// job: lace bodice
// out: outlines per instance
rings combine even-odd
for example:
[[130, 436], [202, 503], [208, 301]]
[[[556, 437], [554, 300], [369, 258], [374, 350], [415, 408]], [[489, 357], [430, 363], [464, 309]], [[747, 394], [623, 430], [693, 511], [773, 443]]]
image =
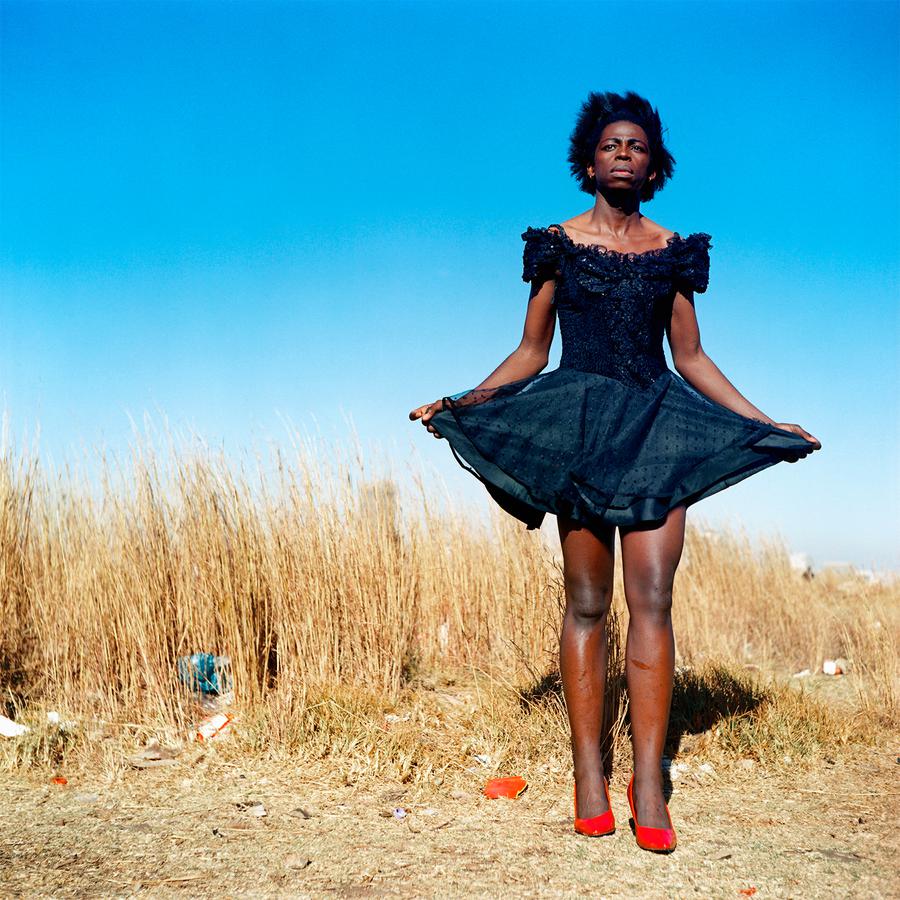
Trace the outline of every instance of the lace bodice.
[[667, 369], [662, 342], [676, 290], [705, 292], [708, 284], [710, 235], [699, 231], [684, 237], [674, 234], [664, 247], [638, 253], [619, 252], [596, 245], [584, 245], [572, 241], [559, 224], [543, 228], [529, 228], [524, 232], [523, 281], [556, 279], [555, 300], [562, 343], [560, 367], [598, 373], [638, 388], [645, 388]]

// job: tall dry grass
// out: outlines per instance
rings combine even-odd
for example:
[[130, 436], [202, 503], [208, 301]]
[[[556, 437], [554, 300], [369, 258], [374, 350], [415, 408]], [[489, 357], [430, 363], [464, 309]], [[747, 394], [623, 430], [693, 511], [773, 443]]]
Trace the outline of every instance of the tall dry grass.
[[[414, 778], [451, 766], [487, 746], [497, 759], [565, 759], [567, 730], [556, 666], [558, 634], [564, 599], [560, 566], [540, 537], [496, 509], [488, 526], [477, 525], [468, 511], [441, 503], [432, 478], [408, 472], [399, 480], [383, 460], [372, 461], [357, 444], [328, 445], [294, 435], [292, 448], [235, 464], [203, 445], [170, 440], [162, 449], [137, 438], [129, 460], [96, 460], [93, 479], [67, 468], [55, 474], [30, 450], [5, 446], [0, 463], [0, 671], [7, 712], [21, 716], [53, 706], [75, 719], [183, 732], [198, 713], [193, 699], [177, 684], [177, 658], [201, 650], [230, 656], [244, 743], [256, 752], [302, 751], [308, 755], [356, 755], [354, 766], [386, 768]], [[860, 577], [804, 579], [790, 568], [787, 549], [772, 541], [758, 548], [740, 534], [713, 532], [690, 523], [674, 592], [680, 671], [672, 722], [679, 735], [717, 733], [721, 745], [761, 755], [768, 741], [778, 748], [823, 739], [839, 722], [848, 741], [858, 720], [861, 733], [897, 723], [897, 585], [870, 583]], [[758, 675], [776, 676], [818, 666], [826, 656], [851, 659], [855, 692], [849, 718], [786, 688], [761, 685]], [[623, 597], [620, 569], [612, 621], [608, 716], [614, 744], [624, 733], [627, 704], [622, 675]], [[408, 716], [385, 728], [384, 711], [405, 708]]]

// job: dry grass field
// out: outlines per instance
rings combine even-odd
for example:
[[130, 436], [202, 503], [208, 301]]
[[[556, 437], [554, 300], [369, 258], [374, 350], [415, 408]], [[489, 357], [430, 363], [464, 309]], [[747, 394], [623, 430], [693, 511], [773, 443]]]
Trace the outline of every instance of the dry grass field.
[[[640, 852], [630, 836], [623, 788], [629, 772], [627, 697], [621, 672], [625, 611], [619, 569], [610, 632], [609, 726], [619, 830], [612, 839], [582, 839], [571, 830], [571, 775], [567, 725], [555, 661], [564, 594], [559, 563], [539, 535], [498, 511], [486, 527], [464, 510], [436, 501], [443, 488], [418, 473], [377, 474], [363, 451], [296, 439], [292, 449], [235, 465], [203, 446], [135, 444], [129, 463], [103, 459], [93, 482], [69, 469], [53, 474], [28, 450], [5, 448], [0, 463], [0, 674], [6, 716], [31, 726], [26, 735], [0, 740], [6, 814], [0, 818], [0, 886], [11, 896], [370, 896], [753, 896], [887, 896], [897, 879], [895, 826], [899, 584], [825, 570], [807, 578], [791, 568], [786, 547], [708, 528], [690, 511], [685, 550], [674, 588], [678, 670], [669, 741], [673, 813], [682, 843], [670, 858]], [[234, 722], [221, 737], [200, 745], [186, 737], [206, 711], [178, 680], [178, 658], [201, 650], [230, 657]], [[485, 778], [521, 774], [530, 784], [520, 799], [491, 801], [480, 795]], [[134, 758], [155, 741], [169, 759], [138, 769]], [[848, 659], [848, 675], [821, 675], [824, 658]]]

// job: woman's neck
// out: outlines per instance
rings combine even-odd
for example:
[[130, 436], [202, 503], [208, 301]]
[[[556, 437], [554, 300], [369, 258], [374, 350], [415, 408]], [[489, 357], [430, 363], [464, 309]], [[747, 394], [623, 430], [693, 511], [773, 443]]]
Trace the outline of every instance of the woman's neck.
[[640, 210], [640, 201], [635, 192], [618, 190], [603, 191], [597, 190], [594, 206], [584, 221], [585, 227], [598, 234], [610, 234], [624, 240], [631, 234], [642, 229], [643, 216]]

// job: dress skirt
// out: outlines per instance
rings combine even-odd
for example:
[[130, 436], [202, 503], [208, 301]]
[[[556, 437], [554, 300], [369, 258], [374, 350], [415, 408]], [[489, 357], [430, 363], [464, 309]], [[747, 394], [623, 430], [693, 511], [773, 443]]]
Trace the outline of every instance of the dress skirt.
[[458, 462], [481, 481], [498, 505], [532, 529], [539, 527], [546, 513], [567, 517], [586, 526], [598, 523], [626, 526], [662, 522], [674, 506], [693, 504], [781, 461], [798, 458], [798, 452], [808, 452], [813, 445], [799, 435], [738, 414], [698, 392], [679, 375], [668, 369], [645, 388], [637, 388], [601, 374], [563, 367], [490, 389], [474, 390], [443, 398], [443, 408], [432, 417], [431, 424], [448, 442]]

